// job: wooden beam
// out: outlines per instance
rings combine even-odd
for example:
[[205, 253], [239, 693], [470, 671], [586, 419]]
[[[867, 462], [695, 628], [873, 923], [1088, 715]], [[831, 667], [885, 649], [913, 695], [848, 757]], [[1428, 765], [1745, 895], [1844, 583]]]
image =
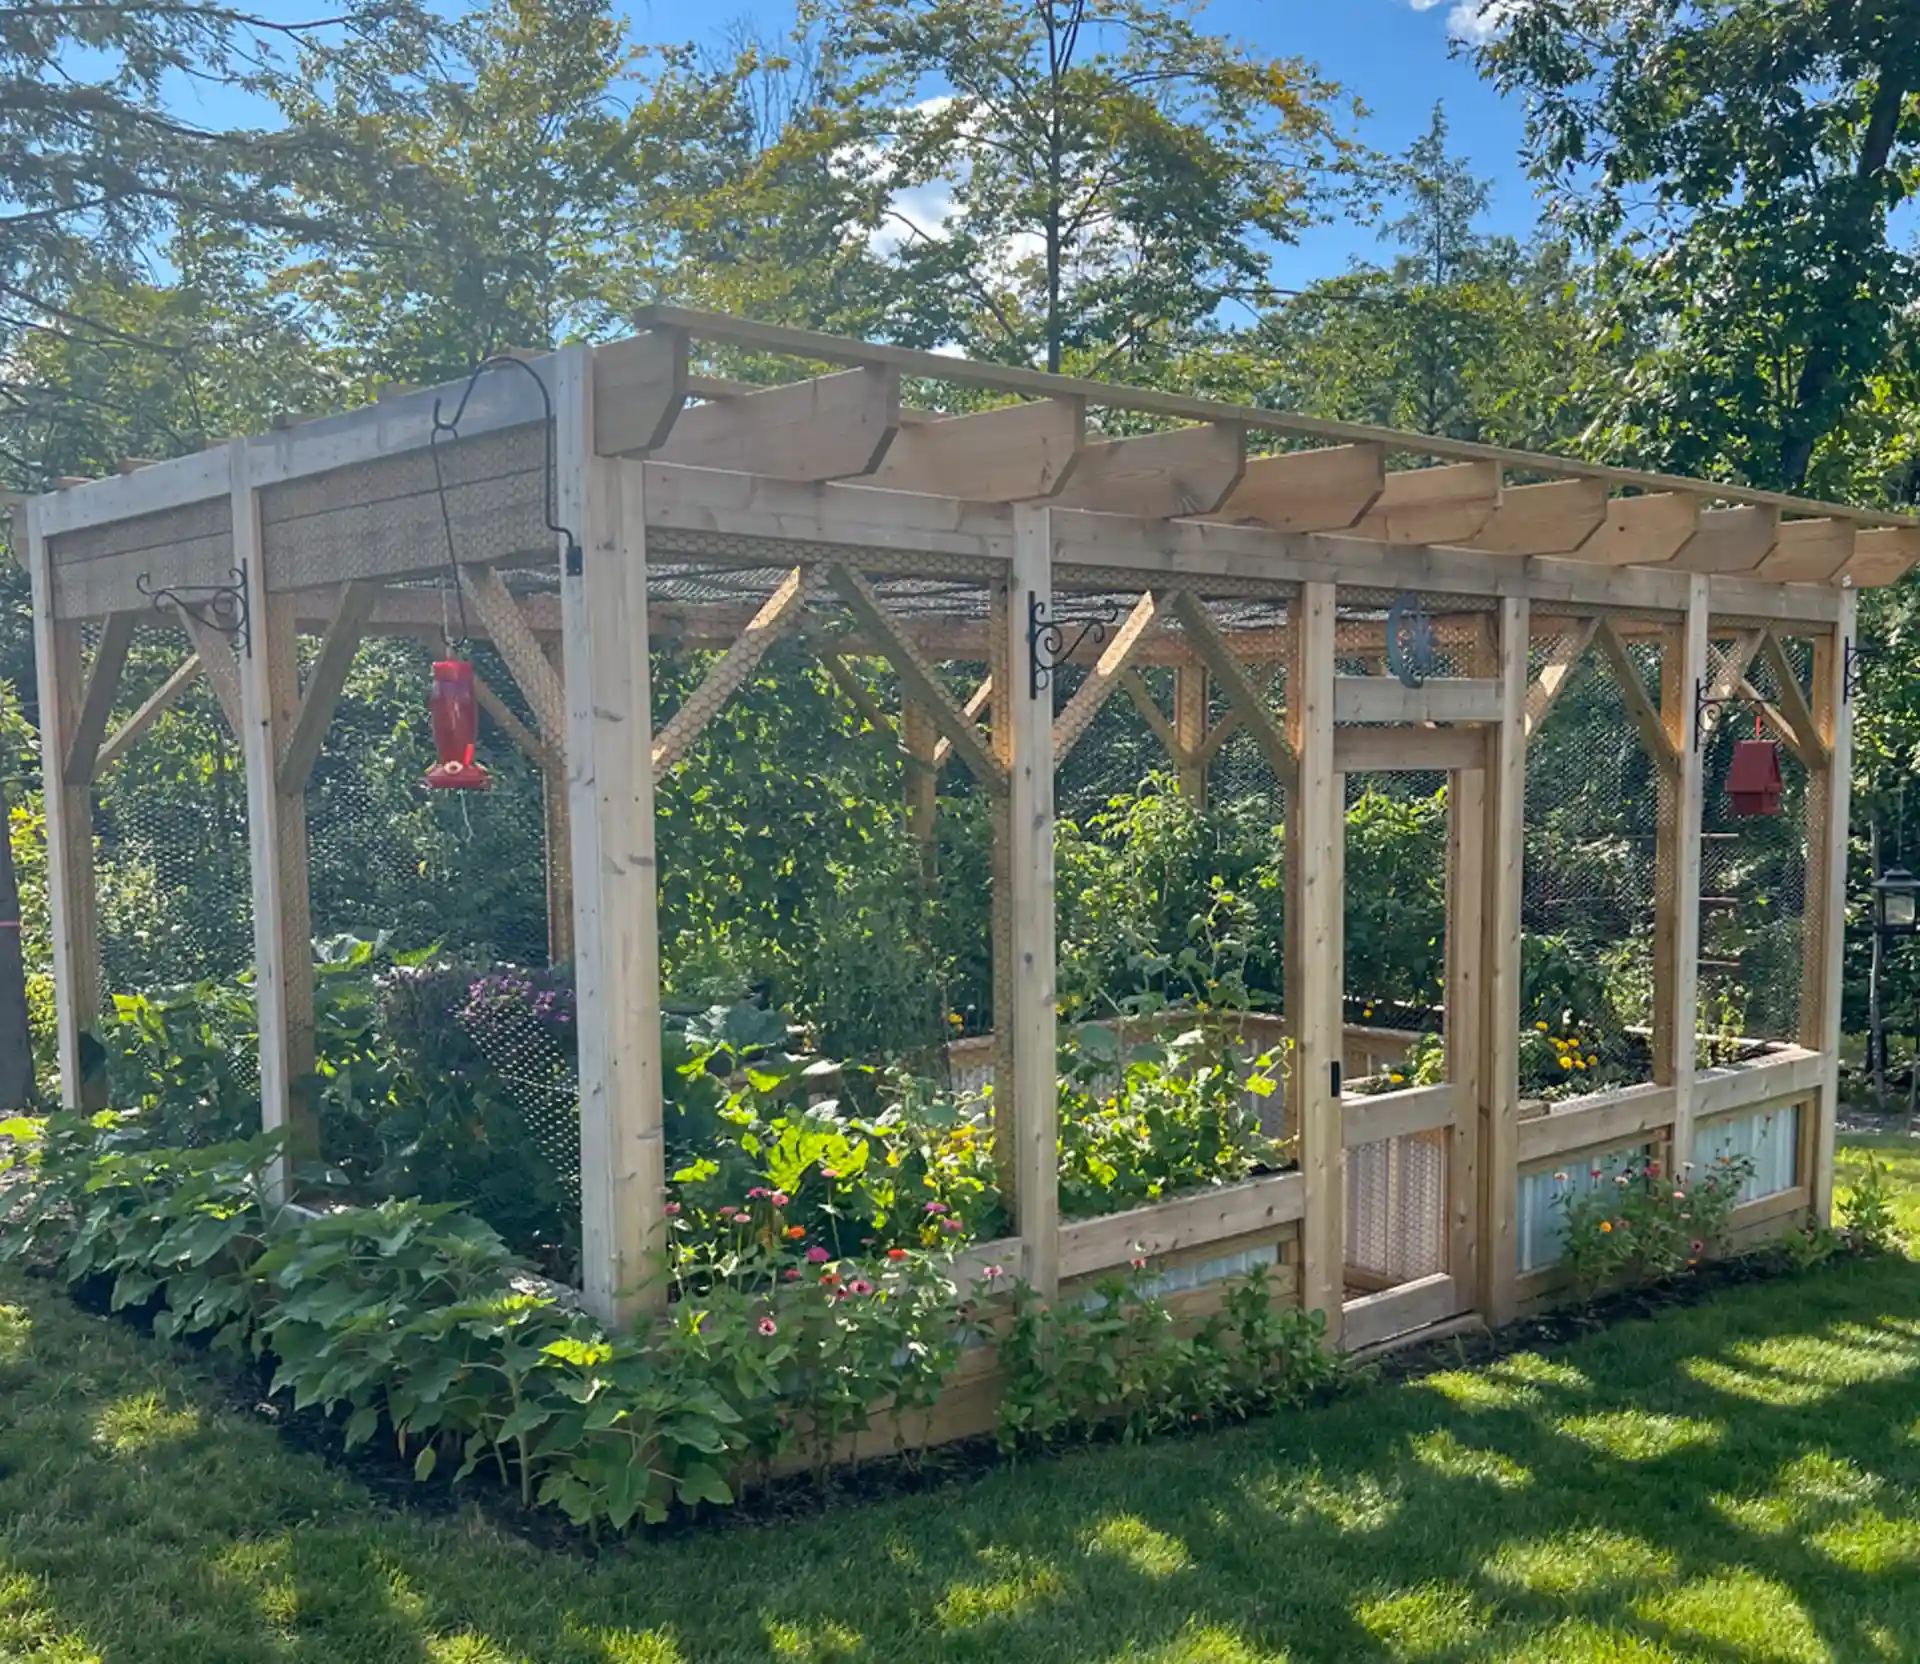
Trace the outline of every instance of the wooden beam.
[[899, 428], [898, 376], [889, 371], [860, 369], [772, 388], [737, 398], [716, 399], [683, 411], [657, 455], [660, 461], [796, 481], [820, 481], [869, 474], [879, 466]]
[[517, 748], [544, 772], [562, 772], [565, 767], [552, 747], [524, 723], [494, 688], [477, 673], [474, 677], [474, 689], [477, 703]]
[[1663, 565], [1680, 552], [1699, 531], [1703, 505], [1700, 496], [1683, 492], [1664, 492], [1609, 500], [1605, 522], [1572, 554], [1575, 559], [1607, 565]]
[[1771, 672], [1776, 685], [1778, 714], [1788, 744], [1802, 763], [1811, 768], [1825, 765], [1824, 746], [1813, 712], [1782, 644], [1772, 631], [1767, 631], [1761, 647], [1761, 656]]
[[907, 760], [904, 791], [906, 820], [909, 834], [920, 848], [923, 880], [930, 884], [936, 875], [935, 850], [938, 775], [932, 758], [938, 732], [922, 708], [910, 699], [902, 702], [899, 739]]
[[920, 703], [971, 772], [996, 795], [1007, 790], [1007, 776], [986, 740], [943, 687], [933, 669], [897, 625], [863, 576], [852, 569], [835, 563], [826, 568], [827, 579], [857, 621], [872, 636], [895, 670], [906, 696]]
[[1847, 567], [1855, 553], [1856, 526], [1848, 521], [1829, 519], [1803, 519], [1779, 524], [1775, 547], [1755, 568], [1756, 579], [1779, 583], [1825, 583], [1832, 580]]
[[836, 685], [872, 729], [877, 733], [897, 741], [900, 737], [894, 722], [838, 652], [825, 644], [815, 644], [816, 655]]
[[499, 573], [490, 566], [462, 564], [457, 568], [461, 587], [532, 711], [541, 736], [552, 749], [564, 755], [565, 736], [568, 730], [566, 693], [556, 672]]
[[377, 583], [350, 581], [342, 587], [337, 609], [324, 634], [320, 650], [310, 668], [294, 725], [280, 760], [277, 778], [280, 792], [287, 797], [303, 794], [322, 745], [362, 636], [365, 623], [382, 588]]
[[1255, 522], [1278, 531], [1303, 533], [1346, 529], [1356, 524], [1374, 506], [1386, 486], [1385, 447], [1378, 444], [1360, 444], [1250, 458], [1236, 487], [1215, 517], [1237, 523]]
[[[1196, 762], [1207, 765], [1218, 752], [1242, 727], [1238, 710], [1231, 708], [1216, 722], [1207, 727], [1206, 713], [1211, 701], [1203, 708], [1194, 732], [1205, 732], [1194, 753]], [[1279, 662], [1250, 665], [1246, 663], [1243, 645], [1245, 637], [1244, 632], [1222, 633], [1237, 661], [1241, 663], [1253, 688], [1260, 696], [1263, 708], [1267, 708], [1267, 697], [1281, 669]], [[1268, 649], [1264, 640], [1260, 645], [1263, 651]]]
[[[1175, 614], [1187, 639], [1279, 778], [1289, 785], [1297, 778], [1296, 759], [1284, 732], [1268, 708], [1263, 695], [1234, 656], [1203, 601], [1185, 589], [1162, 593], [1158, 604]], [[1333, 718], [1332, 689], [1328, 687], [1325, 715], [1330, 723]]]
[[592, 349], [573, 346], [556, 355], [555, 462], [558, 519], [576, 531], [585, 557], [576, 571], [567, 571], [556, 546], [565, 632], [566, 750], [572, 864], [580, 1108], [581, 1260], [585, 1301], [599, 1321], [624, 1330], [666, 1306], [667, 1284], [658, 1271], [665, 1248], [664, 1062], [660, 994], [647, 587], [645, 465], [595, 456]]
[[1860, 529], [1856, 535], [1853, 555], [1831, 582], [1846, 587], [1872, 587], [1892, 585], [1920, 560], [1920, 529], [1900, 528]]
[[1804, 1116], [1800, 1180], [1811, 1188], [1813, 1221], [1825, 1225], [1831, 1216], [1844, 978], [1844, 958], [1849, 842], [1853, 707], [1847, 697], [1845, 644], [1855, 639], [1857, 593], [1841, 593], [1841, 616], [1832, 634], [1816, 640], [1811, 704], [1824, 755], [1823, 765], [1810, 774], [1806, 913], [1804, 919], [1799, 1036], [1802, 1043], [1824, 1060], [1811, 1114]]
[[1750, 506], [1702, 512], [1696, 534], [1669, 560], [1669, 565], [1683, 571], [1712, 574], [1754, 573], [1775, 547], [1780, 527], [1779, 510]]
[[1480, 551], [1516, 556], [1565, 554], [1578, 549], [1608, 521], [1608, 486], [1602, 481], [1574, 480], [1505, 488], [1493, 514], [1467, 544]]
[[[1290, 761], [1293, 780], [1285, 842], [1287, 873], [1285, 918], [1287, 1003], [1294, 1050], [1289, 1106], [1305, 1193], [1301, 1237], [1301, 1305], [1325, 1314], [1328, 1344], [1339, 1345], [1344, 1295], [1346, 1157], [1339, 1075], [1342, 1061], [1344, 792], [1342, 776], [1335, 769], [1333, 691], [1336, 661], [1336, 588], [1329, 583], [1304, 585], [1288, 610], [1297, 637], [1290, 668], [1285, 734], [1278, 747]], [[1263, 709], [1248, 724], [1256, 738], [1271, 725]]]
[[1245, 428], [1237, 424], [1214, 423], [1086, 445], [1054, 500], [1060, 506], [1152, 518], [1212, 514], [1228, 499], [1240, 479], [1245, 465]]
[[667, 441], [688, 395], [688, 343], [684, 332], [663, 328], [599, 346], [595, 350], [593, 433], [595, 453], [602, 456], [636, 455], [657, 449]]
[[1660, 722], [1674, 767], [1659, 771], [1655, 884], [1652, 1062], [1655, 1083], [1673, 1090], [1670, 1169], [1692, 1158], [1700, 933], [1701, 846], [1704, 800], [1705, 750], [1694, 743], [1694, 696], [1708, 672], [1709, 587], [1703, 575], [1690, 580], [1690, 605], [1683, 620], [1668, 631], [1662, 645]]
[[1661, 715], [1649, 696], [1628, 650], [1609, 619], [1601, 619], [1597, 627], [1595, 643], [1612, 670], [1618, 691], [1637, 730], [1644, 748], [1663, 774], [1677, 776], [1681, 759], [1670, 738]]
[[1493, 462], [1473, 462], [1389, 473], [1377, 502], [1353, 529], [1356, 536], [1391, 544], [1466, 544], [1489, 524], [1502, 502], [1501, 468]]
[[1539, 729], [1554, 704], [1570, 684], [1594, 638], [1598, 625], [1597, 616], [1571, 621], [1571, 633], [1559, 639], [1537, 679], [1529, 687], [1523, 728], [1529, 740]]
[[128, 752], [144, 734], [185, 692], [202, 671], [198, 653], [190, 653], [165, 680], [100, 747], [95, 763], [95, 775]]
[[[1174, 673], [1173, 730], [1176, 742], [1169, 754], [1178, 766], [1180, 791], [1192, 804], [1204, 806], [1207, 796], [1209, 762], [1213, 752], [1207, 747], [1210, 706], [1210, 672], [1189, 646], [1176, 664]], [[1214, 750], [1229, 737], [1224, 731], [1215, 738]], [[1235, 720], [1231, 711], [1223, 727]]]
[[187, 633], [236, 741], [242, 738], [246, 726], [242, 708], [240, 666], [230, 638], [177, 605], [174, 614]]
[[1478, 728], [1395, 727], [1349, 727], [1336, 729], [1335, 744], [1336, 767], [1343, 773], [1457, 771], [1482, 769], [1486, 759], [1485, 730]]
[[719, 711], [753, 675], [766, 652], [799, 624], [814, 584], [810, 569], [798, 567], [791, 570], [732, 647], [714, 664], [700, 684], [653, 739], [651, 754], [656, 784], [680, 761]]
[[1104, 647], [1099, 658], [1069, 702], [1052, 723], [1052, 749], [1056, 762], [1070, 753], [1118, 685], [1121, 673], [1126, 669], [1137, 648], [1160, 619], [1155, 598], [1151, 593], [1142, 596], [1118, 631]]
[[[1486, 889], [1492, 828], [1488, 812], [1488, 765], [1498, 760], [1496, 728], [1430, 732], [1476, 741], [1479, 755], [1459, 760], [1448, 773], [1443, 976], [1443, 1040], [1446, 1072], [1456, 1091], [1455, 1111], [1446, 1156], [1447, 1269], [1471, 1302], [1481, 1289], [1481, 1144], [1483, 1115], [1491, 1091], [1486, 1076]], [[1491, 628], [1477, 633], [1463, 667], [1474, 676], [1497, 676], [1502, 666]], [[1355, 736], [1377, 730], [1350, 730]]]
[[67, 745], [62, 774], [69, 786], [89, 785], [96, 774], [98, 752], [107, 728], [139, 615], [116, 613], [106, 619], [88, 671], [84, 696]]
[[1075, 466], [1084, 433], [1084, 403], [1076, 399], [1045, 399], [902, 427], [871, 479], [876, 487], [982, 501], [1017, 501], [1048, 496], [1063, 484]]
[[1151, 689], [1137, 670], [1127, 669], [1120, 674], [1120, 683], [1183, 776], [1191, 764], [1191, 758], [1180, 738], [1175, 725], [1167, 716], [1153, 696]]
[[[995, 684], [995, 676], [990, 672], [977, 686], [961, 708], [962, 714], [969, 723], [977, 723], [992, 703]], [[954, 747], [952, 739], [942, 738], [935, 743], [932, 755], [932, 764], [936, 776], [951, 757]], [[991, 647], [986, 655], [991, 659]]]
[[1501, 688], [1497, 681], [1469, 678], [1435, 678], [1414, 689], [1405, 686], [1396, 678], [1385, 676], [1338, 676], [1334, 688], [1336, 723], [1483, 723], [1498, 720], [1501, 709]]

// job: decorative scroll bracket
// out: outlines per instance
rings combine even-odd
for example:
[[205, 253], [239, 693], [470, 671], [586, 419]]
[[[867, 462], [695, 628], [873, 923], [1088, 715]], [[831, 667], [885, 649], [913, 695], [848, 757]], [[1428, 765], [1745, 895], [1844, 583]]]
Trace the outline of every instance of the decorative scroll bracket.
[[164, 612], [176, 607], [200, 624], [227, 637], [243, 655], [250, 657], [252, 646], [248, 576], [243, 568], [231, 568], [231, 582], [217, 585], [186, 585], [152, 588], [150, 574], [140, 573], [134, 583], [139, 593], [150, 598], [156, 611]]
[[1106, 639], [1108, 627], [1119, 620], [1118, 604], [1110, 601], [1086, 618], [1051, 618], [1049, 604], [1030, 591], [1028, 604], [1029, 696], [1036, 699], [1051, 688], [1055, 671], [1089, 639], [1102, 644]]
[[1403, 685], [1411, 689], [1419, 689], [1433, 670], [1436, 657], [1433, 621], [1412, 592], [1405, 592], [1396, 597], [1388, 609], [1386, 624], [1386, 655], [1388, 668]]
[[1698, 753], [1704, 738], [1704, 715], [1710, 709], [1721, 707], [1743, 707], [1759, 710], [1760, 702], [1740, 694], [1709, 696], [1706, 682], [1696, 678], [1692, 735], [1692, 748]]
[[1843, 652], [1843, 700], [1849, 704], [1864, 685], [1864, 666], [1884, 656], [1886, 649], [1878, 645], [1862, 645], [1856, 638], [1845, 641]]

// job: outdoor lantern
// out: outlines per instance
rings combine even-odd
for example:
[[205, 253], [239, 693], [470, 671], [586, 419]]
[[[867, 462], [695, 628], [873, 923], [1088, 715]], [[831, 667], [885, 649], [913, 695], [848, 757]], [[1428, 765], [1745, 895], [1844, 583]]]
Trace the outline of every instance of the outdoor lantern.
[[1779, 745], [1763, 740], [1747, 740], [1736, 743], [1728, 780], [1733, 814], [1737, 816], [1775, 815], [1780, 812], [1783, 783]]
[[1913, 935], [1920, 932], [1920, 918], [1917, 914], [1917, 906], [1920, 902], [1920, 880], [1901, 866], [1887, 869], [1872, 885], [1876, 907], [1876, 928], [1884, 936]]
[[432, 730], [439, 760], [426, 774], [426, 785], [439, 790], [487, 790], [493, 784], [489, 773], [473, 759], [479, 719], [472, 663], [465, 660], [435, 661], [432, 693], [429, 702]]

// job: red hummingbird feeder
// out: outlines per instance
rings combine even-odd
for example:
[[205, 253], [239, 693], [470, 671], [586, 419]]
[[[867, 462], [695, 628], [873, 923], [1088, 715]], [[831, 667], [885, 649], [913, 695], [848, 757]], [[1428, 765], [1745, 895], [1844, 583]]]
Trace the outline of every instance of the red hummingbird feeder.
[[489, 790], [493, 782], [488, 770], [473, 760], [478, 728], [478, 710], [472, 662], [464, 660], [435, 661], [429, 705], [431, 725], [439, 761], [426, 773], [425, 784], [435, 790]]

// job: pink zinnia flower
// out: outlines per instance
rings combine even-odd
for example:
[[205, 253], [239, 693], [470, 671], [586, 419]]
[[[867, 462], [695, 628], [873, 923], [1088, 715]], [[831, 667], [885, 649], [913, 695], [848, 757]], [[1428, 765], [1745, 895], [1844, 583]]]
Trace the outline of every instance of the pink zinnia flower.
[[1132, 1268], [1137, 1270], [1144, 1269], [1146, 1265], [1146, 1260], [1142, 1257], [1135, 1256], [1131, 1259], [1130, 1264]]
[[826, 1248], [817, 1244], [807, 1249], [805, 1257], [811, 1263], [818, 1264], [825, 1263], [831, 1256]]
[[1673, 1194], [1674, 1201], [1685, 1201], [1685, 1191], [1676, 1190]]
[[866, 1295], [873, 1292], [873, 1285], [864, 1278], [856, 1278], [848, 1284], [848, 1292], [855, 1295]]
[[964, 1230], [964, 1225], [960, 1220], [952, 1218], [944, 1218], [940, 1223], [943, 1230], [956, 1233]]
[[785, 1192], [772, 1192], [769, 1199], [774, 1207], [783, 1207], [788, 1205], [790, 1199]]
[[839, 1175], [836, 1169], [825, 1167], [820, 1168], [821, 1177], [830, 1180], [837, 1179]]
[[748, 1200], [764, 1199], [770, 1195], [769, 1191], [763, 1187], [753, 1187], [747, 1193]]
[[998, 1265], [991, 1265], [985, 1268], [984, 1275], [989, 1280], [998, 1280], [1005, 1275], [1004, 1268]]
[[759, 1320], [758, 1331], [762, 1336], [770, 1337], [777, 1333], [777, 1324], [771, 1316], [764, 1316]]
[[681, 1205], [677, 1202], [668, 1202], [664, 1207], [663, 1211], [666, 1216], [671, 1217], [677, 1216], [682, 1212]]
[[790, 1268], [784, 1273], [786, 1280], [793, 1281], [799, 1281], [803, 1275], [798, 1268]]
[[947, 1210], [946, 1204], [938, 1201], [930, 1201], [925, 1206], [925, 1212], [931, 1215], [944, 1214]]
[[1656, 1159], [1648, 1160], [1646, 1171], [1650, 1177], [1658, 1177], [1661, 1171], [1661, 1163]]

